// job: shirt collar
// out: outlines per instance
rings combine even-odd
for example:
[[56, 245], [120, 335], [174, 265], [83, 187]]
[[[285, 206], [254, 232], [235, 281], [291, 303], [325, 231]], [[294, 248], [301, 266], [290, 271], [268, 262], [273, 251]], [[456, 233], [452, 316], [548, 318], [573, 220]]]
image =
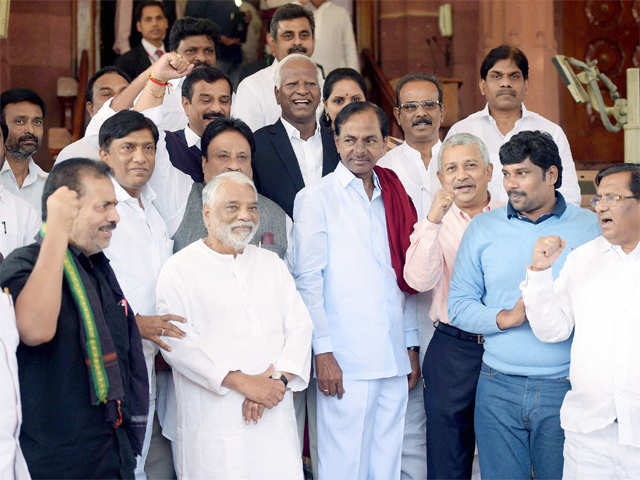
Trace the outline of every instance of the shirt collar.
[[[529, 111], [528, 111], [524, 103], [522, 101], [521, 106], [521, 119], [529, 116], [533, 113]], [[481, 115], [482, 116], [487, 117], [491, 117], [489, 109], [488, 103], [486, 103], [484, 109], [480, 111]]]
[[164, 53], [166, 53], [164, 47], [164, 45], [159, 46], [161, 47], [156, 47], [146, 40], [147, 39], [142, 38], [141, 43], [141, 44], [148, 55], [153, 58], [156, 58], [156, 50], [160, 50]]
[[[337, 166], [334, 172], [338, 179], [339, 183], [342, 187], [346, 187], [353, 181], [358, 178], [340, 161]], [[381, 190], [381, 186], [378, 178], [374, 170], [372, 173], [373, 177], [374, 187]]]
[[[112, 184], [113, 184], [116, 196], [116, 201], [124, 203], [131, 201], [137, 203], [137, 199], [133, 197], [118, 183], [114, 177], [111, 177]], [[155, 193], [148, 183], [143, 186], [140, 195], [140, 199], [145, 209], [156, 197]]]
[[[43, 170], [34, 162], [31, 156], [28, 161], [28, 173], [23, 183], [23, 188], [35, 182], [38, 178], [38, 177], [46, 179], [47, 173]], [[5, 157], [5, 161], [0, 172], [2, 174], [9, 174], [13, 177], [15, 182], [15, 177], [8, 162]]]
[[187, 125], [184, 130], [185, 138], [188, 147], [190, 148], [195, 145], [196, 146], [201, 150], [201, 137], [200, 137]]
[[545, 214], [540, 217], [534, 222], [524, 215], [515, 209], [509, 201], [507, 205], [507, 218], [512, 219], [510, 218], [514, 217], [520, 220], [535, 224], [538, 224], [554, 216], [561, 217], [565, 211], [567, 207], [566, 202], [564, 198], [560, 192], [556, 191], [555, 193], [556, 201], [555, 205], [553, 209], [549, 214]]
[[628, 254], [623, 251], [621, 245], [615, 245], [608, 241], [604, 236], [599, 236], [600, 241], [602, 250], [603, 253], [611, 252], [616, 254], [622, 258], [626, 258], [631, 260], [635, 259], [640, 261], [640, 243], [630, 252]]
[[[297, 139], [301, 139], [299, 130], [283, 118], [285, 117], [281, 117], [281, 120], [289, 138], [291, 140], [295, 138]], [[314, 135], [306, 141], [311, 140], [311, 139], [320, 135], [320, 124], [316, 120]]]

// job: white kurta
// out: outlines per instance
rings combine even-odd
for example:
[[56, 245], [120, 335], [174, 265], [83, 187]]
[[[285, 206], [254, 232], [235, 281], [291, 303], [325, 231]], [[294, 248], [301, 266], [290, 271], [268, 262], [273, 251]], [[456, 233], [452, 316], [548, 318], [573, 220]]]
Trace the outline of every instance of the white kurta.
[[313, 12], [316, 26], [315, 37], [315, 47], [311, 58], [323, 67], [325, 76], [336, 68], [347, 67], [360, 71], [360, 62], [352, 22], [346, 9], [327, 0]]
[[19, 438], [21, 419], [21, 409], [16, 352], [19, 343], [19, 339], [11, 297], [5, 293], [0, 293], [0, 383], [2, 387], [0, 391], [0, 435], [0, 478], [10, 480], [26, 480], [31, 478], [20, 447]]
[[[208, 247], [201, 239], [171, 257], [160, 273], [156, 294], [159, 314], [172, 313], [185, 317], [188, 323], [178, 325], [187, 333], [184, 339], [165, 338], [173, 351], [161, 352], [173, 369], [178, 408], [178, 421], [176, 470], [180, 478], [261, 479], [302, 479], [302, 466], [291, 390], [298, 391], [306, 388], [309, 376], [312, 323], [304, 304], [284, 263], [272, 252], [250, 245], [238, 256], [219, 254]], [[247, 374], [258, 374], [266, 370], [271, 363], [276, 370], [293, 374], [283, 401], [272, 409], [266, 409], [258, 424], [246, 424], [242, 416], [243, 395], [222, 386], [222, 381], [230, 371], [240, 370]]]

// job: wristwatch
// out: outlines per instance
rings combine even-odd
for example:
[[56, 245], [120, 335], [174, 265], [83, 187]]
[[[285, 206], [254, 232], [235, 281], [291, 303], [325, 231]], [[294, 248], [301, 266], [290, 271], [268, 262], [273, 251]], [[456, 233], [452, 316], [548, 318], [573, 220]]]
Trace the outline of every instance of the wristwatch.
[[407, 350], [419, 353], [420, 349], [419, 346], [410, 346], [412, 347], [407, 347]]
[[281, 374], [279, 378], [284, 384], [285, 388], [287, 388], [288, 382], [287, 377], [283, 374]]

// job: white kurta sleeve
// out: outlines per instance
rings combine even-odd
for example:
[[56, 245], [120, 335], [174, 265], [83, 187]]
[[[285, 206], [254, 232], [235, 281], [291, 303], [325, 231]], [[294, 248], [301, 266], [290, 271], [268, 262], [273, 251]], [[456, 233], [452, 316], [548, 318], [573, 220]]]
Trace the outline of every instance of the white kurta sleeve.
[[162, 339], [171, 347], [171, 351], [161, 350], [163, 356], [169, 365], [182, 375], [203, 388], [218, 394], [226, 394], [230, 390], [221, 385], [228, 372], [218, 359], [214, 360], [208, 352], [209, 348], [203, 344], [197, 328], [188, 317], [186, 308], [182, 299], [187, 297], [181, 287], [188, 288], [189, 282], [182, 278], [168, 263], [162, 270], [159, 277], [156, 291], [157, 305], [157, 311], [158, 315], [171, 314], [185, 317], [186, 323], [175, 323], [186, 335], [181, 339], [166, 336]]
[[282, 311], [284, 318], [285, 345], [280, 356], [276, 361], [275, 370], [294, 374], [288, 385], [291, 390], [298, 391], [305, 389], [308, 384], [310, 372], [311, 350], [311, 339], [313, 327], [311, 318], [303, 301], [296, 288], [294, 280], [283, 262], [279, 260], [278, 265], [280, 282]]
[[526, 315], [532, 330], [538, 339], [544, 342], [560, 342], [566, 340], [570, 336], [574, 326], [574, 318], [568, 293], [568, 282], [570, 263], [570, 255], [554, 283], [551, 268], [541, 271], [534, 271], [527, 269], [526, 278], [520, 286], [526, 310]]

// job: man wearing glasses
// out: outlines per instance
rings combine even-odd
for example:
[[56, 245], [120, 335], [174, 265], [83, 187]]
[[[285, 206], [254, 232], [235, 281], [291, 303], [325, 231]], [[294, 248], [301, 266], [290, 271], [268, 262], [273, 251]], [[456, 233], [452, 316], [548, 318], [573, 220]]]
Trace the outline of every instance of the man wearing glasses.
[[617, 164], [600, 171], [596, 177], [597, 194], [592, 201], [603, 234], [569, 253], [556, 281], [552, 272], [559, 256], [568, 250], [564, 236], [549, 236], [538, 239], [533, 249], [533, 256], [521, 288], [529, 324], [537, 338], [544, 342], [563, 342], [576, 331], [571, 350], [570, 380], [571, 388], [564, 399], [560, 416], [565, 435], [563, 479], [592, 478], [640, 478], [640, 352], [636, 344], [640, 331], [640, 224], [640, 164]]
[[[558, 146], [563, 169], [563, 185], [559, 190], [567, 202], [580, 206], [581, 199], [577, 176], [568, 141], [561, 127], [538, 114], [527, 110], [523, 102], [527, 92], [529, 67], [527, 58], [520, 49], [506, 45], [501, 45], [490, 51], [481, 64], [479, 88], [487, 103], [484, 109], [473, 114], [453, 125], [447, 134], [447, 138], [456, 133], [471, 133], [482, 139], [487, 146], [494, 167], [492, 180], [489, 187], [493, 199], [507, 203], [507, 194], [502, 185], [502, 175], [499, 154], [499, 148], [519, 132], [538, 130], [548, 132]], [[429, 169], [429, 177], [435, 180], [437, 173], [437, 165], [432, 165]]]
[[[527, 320], [519, 286], [527, 276], [526, 265], [530, 262], [532, 249], [539, 237], [558, 235], [565, 239], [568, 252], [599, 236], [601, 231], [593, 212], [566, 203], [559, 190], [563, 183], [563, 170], [558, 148], [550, 134], [538, 131], [523, 131], [513, 136], [500, 150], [504, 186], [509, 198], [508, 206], [475, 216], [467, 228], [457, 253], [448, 299], [448, 316], [452, 325], [464, 331], [484, 335], [484, 350], [476, 394], [474, 422], [482, 478], [530, 479], [534, 473], [535, 478], [562, 478], [564, 434], [560, 424], [560, 406], [571, 385], [568, 381], [571, 341], [568, 335], [559, 343], [544, 343], [536, 338]], [[566, 253], [555, 263], [551, 276], [556, 277], [566, 257]], [[611, 328], [609, 315], [601, 319], [603, 329]]]
[[[422, 73], [411, 73], [402, 78], [398, 83], [396, 89], [397, 105], [394, 109], [394, 115], [404, 134], [405, 141], [385, 154], [378, 164], [391, 169], [396, 173], [413, 202], [420, 220], [425, 218], [430, 209], [433, 195], [441, 188], [437, 176], [430, 180], [426, 172], [431, 163], [436, 163], [441, 144], [438, 130], [446, 112], [442, 102], [443, 93], [440, 82], [433, 76]], [[422, 395], [422, 388], [414, 388], [409, 393], [405, 423], [402, 459], [402, 477], [409, 480], [425, 478], [427, 473], [426, 450], [426, 418]], [[404, 314], [419, 325], [420, 341], [420, 364], [434, 331], [429, 313], [432, 295], [429, 291], [413, 295], [407, 299]], [[422, 386], [423, 382], [419, 379], [418, 386]]]

